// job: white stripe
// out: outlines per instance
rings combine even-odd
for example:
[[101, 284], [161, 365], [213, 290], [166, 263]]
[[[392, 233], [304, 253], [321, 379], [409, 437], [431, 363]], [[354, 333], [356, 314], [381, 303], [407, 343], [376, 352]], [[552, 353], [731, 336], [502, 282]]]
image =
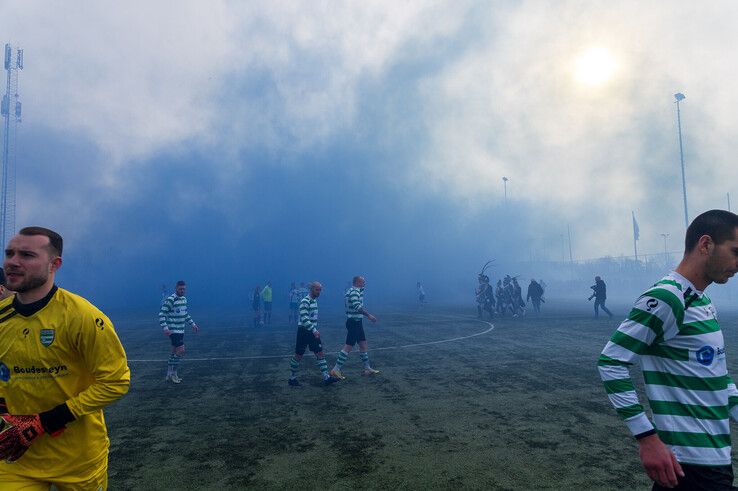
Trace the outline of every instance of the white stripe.
[[630, 372], [628, 367], [622, 366], [606, 365], [608, 366], [598, 366], [599, 373], [602, 380], [604, 381], [621, 380], [625, 379], [630, 378]]
[[684, 389], [676, 387], [646, 384], [646, 392], [649, 400], [670, 401], [703, 406], [719, 406], [728, 404], [728, 393], [727, 389], [718, 391], [705, 391]]
[[654, 340], [656, 336], [653, 330], [637, 322], [625, 319], [620, 325], [617, 330], [645, 344], [650, 345]]
[[624, 362], [631, 362], [639, 356], [637, 354], [610, 341], [609, 340], [602, 352], [602, 354], [611, 358]]
[[731, 465], [731, 447], [727, 447], [720, 449], [697, 447], [670, 446], [674, 453], [680, 463], [684, 463], [715, 466], [718, 465]]
[[715, 360], [711, 366], [705, 366], [700, 364], [694, 360], [693, 355], [691, 361], [674, 360], [655, 356], [645, 355], [640, 358], [642, 369], [646, 371], [657, 371], [676, 375], [691, 376], [702, 378], [723, 376], [727, 374], [727, 369], [724, 356]]
[[637, 393], [634, 391], [629, 391], [620, 393], [608, 394], [608, 397], [611, 403], [616, 409], [625, 407], [641, 403], [638, 399]]
[[705, 345], [718, 346], [723, 348], [724, 344], [722, 331], [717, 331], [713, 332], [696, 335], [678, 335], [670, 339], [665, 344], [670, 347], [675, 348], [696, 350]]
[[711, 311], [703, 306], [697, 307], [691, 307], [685, 310], [684, 323], [689, 323], [701, 321], [713, 320], [714, 318]]
[[667, 415], [654, 414], [653, 417], [655, 426], [666, 431], [673, 431], [693, 433], [703, 433], [711, 435], [728, 434], [730, 433], [729, 419], [719, 420], [699, 419], [689, 416]]
[[640, 414], [624, 421], [633, 435], [637, 435], [654, 429], [653, 425], [649, 420], [645, 413]]

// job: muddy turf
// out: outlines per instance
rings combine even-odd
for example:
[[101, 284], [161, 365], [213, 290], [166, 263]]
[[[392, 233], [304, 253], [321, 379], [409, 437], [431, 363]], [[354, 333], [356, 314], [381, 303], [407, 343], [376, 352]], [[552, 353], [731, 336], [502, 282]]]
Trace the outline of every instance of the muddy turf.
[[[181, 385], [165, 382], [167, 339], [160, 333], [155, 315], [111, 315], [130, 359], [132, 378], [130, 393], [105, 411], [111, 440], [109, 477], [111, 490], [251, 489], [401, 489], [586, 490], [650, 489], [650, 484], [639, 464], [636, 445], [610, 406], [595, 367], [597, 356], [627, 308], [613, 308], [615, 318], [594, 320], [585, 308], [572, 308], [519, 319], [503, 318], [482, 324], [469, 308], [378, 309], [379, 324], [365, 323], [372, 364], [382, 372], [374, 378], [362, 377], [359, 355], [352, 352], [344, 368], [345, 381], [323, 388], [314, 356], [307, 352], [300, 366], [301, 387], [287, 386], [289, 355], [294, 348], [294, 328], [286, 326], [286, 316], [276, 311], [273, 326], [255, 329], [247, 315], [196, 312], [201, 334], [186, 333], [187, 356], [180, 369]], [[322, 315], [320, 330], [331, 368], [344, 341], [345, 331], [340, 313]], [[731, 373], [738, 374], [738, 315], [721, 315]]]

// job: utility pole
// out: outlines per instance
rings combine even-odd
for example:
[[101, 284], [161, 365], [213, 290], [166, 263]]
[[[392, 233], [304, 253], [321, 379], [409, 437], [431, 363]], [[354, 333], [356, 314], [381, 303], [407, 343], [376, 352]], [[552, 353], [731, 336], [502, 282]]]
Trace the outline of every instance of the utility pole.
[[3, 130], [2, 169], [2, 175], [0, 205], [0, 240], [2, 244], [2, 251], [15, 231], [16, 192], [15, 169], [15, 155], [17, 124], [21, 122], [21, 105], [18, 92], [18, 71], [23, 69], [23, 49], [14, 49], [10, 44], [6, 44], [4, 51], [4, 67], [7, 72], [6, 91], [2, 99], [0, 113], [4, 119]]

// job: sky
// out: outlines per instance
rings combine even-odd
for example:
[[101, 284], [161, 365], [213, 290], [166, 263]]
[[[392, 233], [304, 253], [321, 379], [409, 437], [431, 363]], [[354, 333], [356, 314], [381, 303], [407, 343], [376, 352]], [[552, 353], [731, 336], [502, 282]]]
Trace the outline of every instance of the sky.
[[355, 273], [367, 276], [367, 297], [389, 301], [413, 297], [416, 280], [425, 282], [430, 298], [452, 298], [458, 289], [473, 289], [478, 269], [494, 257], [497, 277], [526, 260], [567, 260], [569, 232], [574, 260], [633, 254], [632, 211], [640, 225], [639, 255], [682, 250], [684, 226], [675, 92], [686, 94], [680, 106], [690, 219], [708, 209], [727, 208], [728, 192], [738, 202], [733, 144], [738, 128], [734, 26], [738, 4], [726, 0], [701, 4], [685, 1], [500, 1], [246, 2], [210, 1], [50, 2], [10, 0], [0, 3], [0, 39], [24, 50], [24, 68], [18, 76], [24, 118], [17, 131], [17, 226], [42, 225], [58, 231], [65, 237], [65, 255], [59, 283], [103, 306], [156, 307], [162, 286], [185, 278], [190, 299], [214, 306], [245, 304], [254, 286], [271, 279], [282, 296], [291, 281], [323, 280], [328, 298], [337, 297]]

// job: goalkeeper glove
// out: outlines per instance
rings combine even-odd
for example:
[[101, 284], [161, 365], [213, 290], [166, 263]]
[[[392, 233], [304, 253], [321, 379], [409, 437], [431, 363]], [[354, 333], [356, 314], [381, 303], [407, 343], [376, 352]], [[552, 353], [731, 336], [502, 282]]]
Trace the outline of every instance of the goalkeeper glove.
[[8, 462], [13, 462], [19, 459], [38, 438], [45, 432], [54, 437], [60, 435], [65, 428], [66, 423], [73, 421], [74, 417], [65, 402], [49, 411], [31, 415], [11, 415], [6, 413], [0, 415], [0, 458]]

